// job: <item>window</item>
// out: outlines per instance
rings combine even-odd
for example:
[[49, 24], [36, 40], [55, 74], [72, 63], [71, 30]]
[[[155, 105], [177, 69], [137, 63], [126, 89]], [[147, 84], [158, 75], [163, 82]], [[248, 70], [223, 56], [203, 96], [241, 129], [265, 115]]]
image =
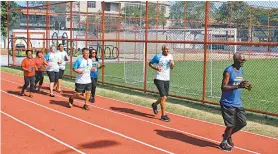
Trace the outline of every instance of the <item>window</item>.
[[30, 15], [28, 20], [31, 21], [36, 21], [36, 15]]
[[105, 3], [105, 11], [111, 11], [111, 3]]
[[46, 21], [46, 16], [41, 16], [41, 21]]
[[20, 20], [22, 22], [26, 22], [26, 15], [21, 15]]
[[88, 8], [96, 8], [96, 1], [88, 1]]
[[42, 15], [38, 15], [37, 17], [37, 21], [44, 21], [45, 22], [46, 21], [46, 17]]

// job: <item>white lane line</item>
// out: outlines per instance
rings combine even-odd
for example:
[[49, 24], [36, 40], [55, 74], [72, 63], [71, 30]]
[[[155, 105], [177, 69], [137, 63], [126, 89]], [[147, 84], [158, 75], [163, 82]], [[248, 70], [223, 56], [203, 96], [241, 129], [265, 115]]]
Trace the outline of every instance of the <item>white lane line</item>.
[[[129, 115], [114, 111], [107, 109], [92, 105], [89, 104], [89, 106], [90, 106], [106, 111], [121, 115], [127, 117], [141, 121], [155, 125], [171, 130], [173, 130], [179, 132], [196, 137], [197, 138], [203, 139], [209, 141], [213, 142], [217, 144], [220, 144], [221, 142], [208, 138], [201, 136], [197, 135], [187, 132], [177, 129], [173, 128], [163, 125], [149, 121], [135, 117]], [[236, 148], [240, 150], [252, 153], [258, 154], [258, 152], [256, 152], [246, 149], [239, 147], [235, 147], [237, 146], [233, 147]], [[10, 80], [1, 79], [15, 84], [21, 85], [21, 84], [13, 82], [14, 81], [8, 81]], [[54, 95], [62, 98], [63, 98], [67, 100], [69, 98], [59, 95]], [[81, 104], [83, 104], [85, 103], [78, 100], [75, 100], [75, 102], [77, 102]]]
[[87, 124], [98, 128], [106, 131], [111, 133], [125, 138], [141, 144], [149, 147], [166, 153], [173, 154], [173, 153], [163, 149], [157, 147], [141, 141], [128, 136], [122, 134], [112, 130], [100, 126], [89, 122], [78, 118], [62, 112], [53, 109], [37, 103], [26, 99], [15, 95], [13, 94], [11, 94], [5, 91], [1, 90], [1, 92], [5, 93], [14, 97], [21, 99], [25, 101], [41, 107], [52, 111], [60, 114], [65, 116], [76, 120]]
[[[218, 124], [202, 120], [189, 117], [185, 116], [172, 113], [168, 112], [166, 113], [168, 113], [172, 115], [173, 115], [184, 118], [193, 120], [201, 122], [210, 124], [215, 125], [220, 127], [225, 128], [225, 126]], [[114, 99], [112, 98], [96, 95], [96, 96], [112, 100], [116, 101], [120, 103], [131, 104], [129, 105], [137, 106], [143, 108], [150, 109], [150, 110], [152, 109], [144, 106], [143, 106], [123, 101]], [[254, 133], [247, 131], [241, 130], [241, 132], [243, 132], [254, 135], [263, 137], [271, 139], [276, 140], [278, 141], [278, 138], [271, 137], [259, 134]], [[14, 74], [6, 73], [7, 72], [2, 72], [2, 73], [18, 77], [24, 77], [19, 75]], [[65, 87], [62, 88], [64, 89], [73, 90], [73, 89]], [[20, 85], [24, 85], [22, 84], [21, 84], [13, 82], [14, 83]], [[49, 84], [48, 82], [44, 82], [44, 83]], [[6, 79], [1, 79], [4, 80]], [[8, 81], [10, 80], [5, 80]], [[11, 80], [10, 82], [12, 82]]]
[[3, 114], [16, 121], [36, 131], [40, 133], [45, 136], [46, 136], [59, 143], [77, 152], [81, 154], [85, 154], [85, 153], [68, 144], [48, 134], [28, 124], [8, 114], [3, 111], [0, 111]]

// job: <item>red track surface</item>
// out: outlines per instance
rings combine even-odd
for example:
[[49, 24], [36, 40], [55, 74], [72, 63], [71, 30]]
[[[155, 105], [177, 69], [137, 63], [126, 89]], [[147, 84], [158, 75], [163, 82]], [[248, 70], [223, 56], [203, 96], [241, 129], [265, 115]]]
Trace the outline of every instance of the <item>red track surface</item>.
[[[91, 106], [89, 111], [81, 110], [84, 100], [75, 100], [73, 109], [67, 107], [68, 96], [72, 94], [73, 90], [64, 88], [61, 94], [56, 93], [56, 97], [52, 98], [47, 95], [48, 90], [44, 90], [44, 93], [35, 93], [33, 98], [18, 96], [23, 83], [23, 78], [18, 76], [5, 73], [1, 73], [2, 77], [1, 81], [2, 85], [2, 106], [1, 111], [28, 124], [62, 142], [66, 145], [56, 141], [26, 126], [1, 113], [2, 131], [2, 153], [77, 153], [79, 152], [69, 147], [77, 149], [85, 153], [139, 153], [165, 153], [169, 152], [176, 153], [225, 153], [217, 148], [221, 138], [224, 127], [188, 118], [170, 114], [171, 122], [167, 123], [159, 120], [159, 115], [154, 117], [151, 109], [150, 109], [102, 97], [96, 97], [96, 103]], [[278, 153], [278, 140], [245, 132], [239, 132], [232, 138], [237, 147], [233, 149], [233, 153]], [[44, 82], [44, 89], [47, 89], [48, 84]]]

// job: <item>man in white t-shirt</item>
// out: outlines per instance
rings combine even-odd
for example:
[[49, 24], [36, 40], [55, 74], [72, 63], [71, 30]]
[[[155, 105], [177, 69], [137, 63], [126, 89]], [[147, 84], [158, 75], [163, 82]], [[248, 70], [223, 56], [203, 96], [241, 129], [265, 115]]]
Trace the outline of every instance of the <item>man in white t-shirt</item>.
[[149, 63], [149, 66], [155, 70], [157, 71], [156, 74], [156, 78], [154, 79], [154, 83], [159, 91], [160, 97], [156, 102], [152, 104], [152, 106], [154, 114], [158, 114], [157, 105], [160, 104], [161, 106], [161, 112], [162, 112], [161, 116], [161, 120], [164, 121], [170, 121], [169, 117], [165, 114], [165, 103], [168, 95], [169, 89], [170, 74], [170, 70], [174, 68], [174, 64], [173, 57], [170, 53], [169, 55], [169, 49], [168, 45], [163, 45], [162, 48], [162, 53], [160, 54], [155, 55]]
[[59, 79], [57, 83], [57, 84], [54, 85], [54, 87], [59, 93], [61, 90], [61, 84], [64, 73], [66, 66], [66, 61], [70, 60], [69, 59], [69, 57], [67, 53], [66, 52], [65, 50], [64, 52], [64, 48], [63, 44], [59, 44], [58, 46], [59, 50], [58, 49], [57, 53], [62, 61], [61, 65], [60, 63], [59, 66]]
[[91, 80], [90, 73], [92, 70], [92, 61], [93, 60], [89, 59], [89, 49], [87, 48], [83, 48], [82, 51], [82, 57], [77, 59], [73, 66], [73, 71], [76, 72], [75, 89], [76, 92], [69, 98], [69, 107], [72, 107], [73, 105], [74, 98], [78, 96], [78, 94], [83, 93], [81, 92], [85, 91], [85, 103], [83, 107], [83, 109], [87, 110], [89, 109], [87, 104], [89, 103], [91, 88]]

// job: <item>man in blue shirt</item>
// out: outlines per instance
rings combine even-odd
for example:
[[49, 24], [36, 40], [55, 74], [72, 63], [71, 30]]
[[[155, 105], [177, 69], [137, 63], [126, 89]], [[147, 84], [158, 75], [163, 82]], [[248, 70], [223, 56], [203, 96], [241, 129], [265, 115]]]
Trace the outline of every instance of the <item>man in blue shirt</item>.
[[93, 60], [89, 59], [89, 49], [87, 48], [83, 48], [82, 51], [83, 56], [77, 59], [73, 66], [73, 71], [76, 72], [75, 89], [76, 92], [69, 98], [69, 107], [72, 107], [74, 98], [78, 96], [78, 94], [79, 94], [85, 91], [85, 103], [83, 107], [83, 109], [87, 110], [89, 109], [87, 104], [88, 104], [90, 98], [91, 84], [91, 80], [90, 73], [92, 70], [92, 61]]
[[248, 81], [243, 79], [243, 73], [242, 68], [246, 60], [245, 60], [244, 56], [240, 53], [235, 53], [233, 57], [234, 61], [234, 64], [229, 66], [224, 70], [222, 84], [221, 88], [222, 92], [221, 98], [220, 101], [222, 116], [223, 117], [226, 128], [224, 134], [222, 135], [223, 139], [223, 140], [220, 145], [219, 148], [226, 151], [231, 151], [234, 146], [231, 136], [235, 133], [240, 130], [244, 127], [246, 126], [246, 118], [245, 111], [242, 104], [242, 98], [241, 100], [242, 90], [244, 88], [250, 90], [251, 90], [252, 86], [251, 85]]

